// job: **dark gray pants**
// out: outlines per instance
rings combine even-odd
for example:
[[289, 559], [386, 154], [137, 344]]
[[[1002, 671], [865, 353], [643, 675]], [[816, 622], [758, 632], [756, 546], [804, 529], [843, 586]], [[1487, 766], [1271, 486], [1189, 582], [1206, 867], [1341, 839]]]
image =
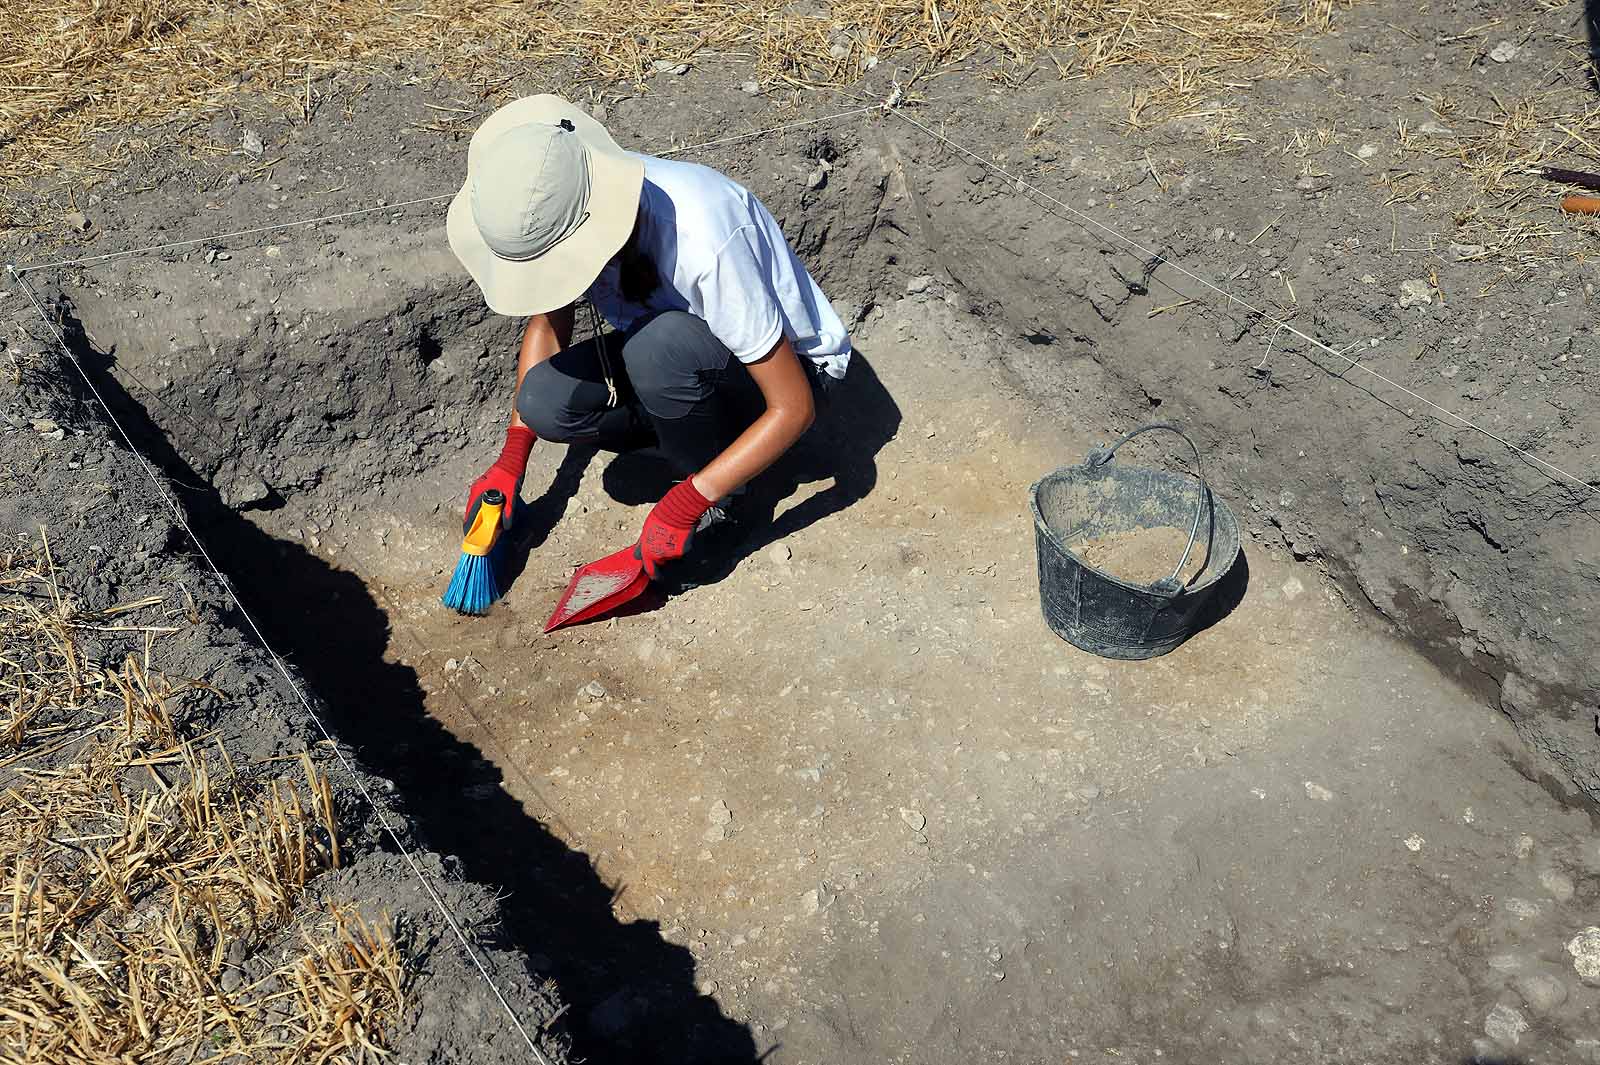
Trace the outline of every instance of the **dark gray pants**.
[[[588, 445], [619, 452], [656, 444], [683, 477], [698, 472], [738, 437], [765, 409], [764, 399], [746, 367], [715, 337], [702, 319], [684, 312], [662, 312], [623, 335], [611, 334], [574, 345], [528, 370], [517, 395], [517, 409], [522, 420], [544, 440]], [[819, 412], [834, 381], [801, 359], [810, 377]], [[598, 344], [605, 343], [619, 397], [611, 404]]]

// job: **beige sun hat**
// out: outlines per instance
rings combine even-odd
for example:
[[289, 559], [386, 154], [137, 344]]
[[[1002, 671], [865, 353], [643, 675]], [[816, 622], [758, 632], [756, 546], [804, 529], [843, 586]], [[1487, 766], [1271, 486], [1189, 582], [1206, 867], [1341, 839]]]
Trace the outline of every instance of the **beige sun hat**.
[[469, 146], [466, 180], [448, 209], [447, 232], [451, 248], [479, 286], [489, 307], [498, 314], [521, 316], [546, 313], [569, 305], [582, 295], [631, 234], [638, 211], [644, 168], [641, 160], [620, 148], [604, 128], [582, 109], [552, 94], [520, 98], [490, 115], [476, 131]]

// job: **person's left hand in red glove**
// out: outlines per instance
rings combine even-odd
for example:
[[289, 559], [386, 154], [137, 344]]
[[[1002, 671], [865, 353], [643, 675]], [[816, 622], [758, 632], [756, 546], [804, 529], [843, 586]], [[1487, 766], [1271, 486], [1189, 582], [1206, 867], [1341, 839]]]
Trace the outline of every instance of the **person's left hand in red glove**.
[[697, 524], [712, 505], [695, 487], [692, 477], [676, 485], [656, 504], [647, 517], [635, 549], [635, 557], [643, 562], [646, 573], [654, 580], [658, 575], [658, 568], [661, 564], [678, 560], [684, 557]]

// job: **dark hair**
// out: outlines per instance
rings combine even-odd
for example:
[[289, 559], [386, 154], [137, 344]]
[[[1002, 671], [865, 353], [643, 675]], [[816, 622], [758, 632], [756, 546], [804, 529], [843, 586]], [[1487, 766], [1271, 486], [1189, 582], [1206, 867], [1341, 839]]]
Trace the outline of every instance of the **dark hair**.
[[618, 253], [619, 277], [621, 293], [628, 302], [643, 306], [661, 283], [658, 267], [652, 258], [639, 247], [640, 224], [638, 220], [627, 241]]

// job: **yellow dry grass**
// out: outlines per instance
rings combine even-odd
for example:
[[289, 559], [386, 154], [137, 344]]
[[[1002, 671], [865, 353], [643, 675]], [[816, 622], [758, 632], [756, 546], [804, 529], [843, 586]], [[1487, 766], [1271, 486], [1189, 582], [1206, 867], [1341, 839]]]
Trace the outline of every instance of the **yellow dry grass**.
[[654, 61], [733, 57], [752, 61], [768, 83], [842, 87], [884, 61], [905, 65], [908, 79], [978, 57], [990, 75], [1004, 78], [1021, 65], [1047, 56], [1064, 77], [1092, 74], [1133, 63], [1151, 72], [1130, 103], [1130, 122], [1141, 125], [1202, 110], [1199, 97], [1230, 82], [1292, 69], [1301, 62], [1296, 44], [1302, 34], [1326, 29], [1342, 0], [841, 0], [749, 0], [737, 3], [708, 0], [568, 0], [415, 0], [398, 6], [381, 0], [324, 0], [316, 5], [270, 0], [39, 0], [0, 5], [0, 191], [40, 179], [70, 163], [77, 169], [115, 169], [130, 150], [164, 143], [174, 128], [248, 93], [275, 100], [293, 112], [308, 116], [323, 98], [322, 78], [335, 71], [407, 56], [421, 56], [490, 97], [519, 74], [550, 84], [648, 78]]
[[[140, 622], [160, 598], [90, 614], [77, 609], [63, 592], [46, 543], [34, 551], [0, 556], [0, 988], [0, 1062], [35, 1065], [192, 1060], [198, 1050], [253, 1062], [374, 1061], [382, 1029], [401, 1009], [404, 964], [389, 934], [351, 909], [336, 907], [309, 928], [296, 905], [309, 878], [340, 862], [333, 799], [327, 780], [307, 757], [284, 764], [282, 778], [242, 771], [215, 740], [203, 745], [181, 737], [172, 714], [195, 685], [170, 682], [151, 661], [167, 626]], [[261, 981], [245, 983], [234, 944], [280, 942], [297, 933], [300, 940]], [[143, 650], [110, 664], [87, 659], [79, 643], [88, 631], [135, 641]]]
[[[1413, 128], [1402, 122], [1397, 125], [1397, 139], [1404, 155], [1444, 161], [1444, 169], [1403, 174], [1390, 184], [1389, 203], [1410, 202], [1425, 196], [1442, 197], [1452, 207], [1453, 241], [1484, 249], [1467, 253], [1470, 258], [1489, 258], [1528, 266], [1555, 258], [1562, 233], [1575, 230], [1593, 234], [1598, 227], [1592, 218], [1561, 215], [1557, 204], [1564, 187], [1544, 180], [1539, 173], [1544, 166], [1600, 172], [1600, 107], [1586, 94], [1563, 89], [1503, 100], [1491, 95], [1471, 105], [1441, 97], [1431, 101], [1434, 118]], [[1573, 70], [1580, 70], [1586, 58], [1576, 53], [1570, 56]]]

